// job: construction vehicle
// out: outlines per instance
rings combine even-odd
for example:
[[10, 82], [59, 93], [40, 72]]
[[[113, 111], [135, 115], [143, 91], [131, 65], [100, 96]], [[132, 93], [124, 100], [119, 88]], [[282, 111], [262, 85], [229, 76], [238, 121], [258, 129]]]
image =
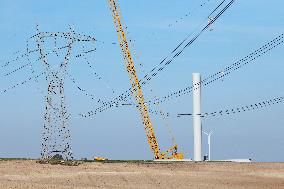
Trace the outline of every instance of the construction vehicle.
[[94, 160], [97, 161], [105, 161], [109, 159], [102, 157], [101, 157], [94, 157]]
[[108, 0], [109, 5], [111, 10], [115, 27], [118, 37], [120, 47], [122, 51], [123, 56], [125, 65], [129, 76], [132, 89], [132, 93], [135, 99], [142, 119], [148, 142], [153, 153], [155, 159], [183, 159], [183, 154], [177, 152], [179, 146], [175, 145], [164, 153], [160, 152], [158, 142], [154, 133], [153, 127], [150, 118], [147, 106], [146, 105], [144, 97], [142, 90], [136, 71], [135, 67], [134, 60], [131, 53], [124, 29], [121, 22], [121, 16], [118, 4], [118, 0]]

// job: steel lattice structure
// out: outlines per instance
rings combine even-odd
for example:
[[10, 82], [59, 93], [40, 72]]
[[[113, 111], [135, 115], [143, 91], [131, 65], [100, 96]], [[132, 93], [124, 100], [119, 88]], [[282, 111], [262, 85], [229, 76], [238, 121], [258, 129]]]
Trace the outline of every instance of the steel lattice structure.
[[[4, 94], [16, 88], [24, 85], [32, 81], [39, 83], [39, 78], [45, 76], [47, 92], [45, 96], [45, 104], [44, 123], [41, 156], [43, 160], [47, 160], [57, 155], [58, 155], [67, 160], [73, 159], [70, 142], [71, 138], [69, 126], [69, 119], [70, 115], [67, 110], [67, 105], [64, 91], [65, 79], [70, 79], [77, 89], [86, 95], [92, 97], [92, 99], [97, 98], [92, 94], [90, 95], [87, 91], [78, 85], [75, 79], [68, 71], [69, 63], [72, 58], [79, 59], [84, 58], [83, 62], [87, 61], [88, 65], [91, 66], [91, 63], [87, 60], [86, 55], [96, 51], [94, 44], [97, 40], [90, 36], [76, 33], [71, 28], [69, 32], [40, 32], [37, 25], [37, 34], [29, 38], [26, 42], [26, 50], [23, 54], [19, 51], [15, 54], [15, 58], [5, 63], [1, 68], [11, 67], [13, 69], [4, 74], [5, 78], [11, 76], [26, 68], [30, 70], [32, 75], [21, 81], [13, 84], [0, 91], [0, 94]], [[71, 53], [77, 43], [83, 44], [83, 50], [78, 52], [71, 57]], [[43, 72], [42, 68], [39, 74], [34, 68], [36, 65], [40, 67], [43, 66]], [[85, 50], [85, 43], [90, 43], [92, 49]], [[12, 67], [18, 64], [21, 66], [14, 68]], [[39, 89], [43, 95], [45, 90]], [[77, 48], [75, 51], [82, 50]], [[101, 79], [98, 74], [95, 75]]]
[[[70, 142], [71, 138], [69, 124], [69, 114], [67, 108], [64, 90], [65, 79], [68, 75], [68, 68], [72, 50], [75, 42], [80, 42], [95, 41], [95, 39], [89, 36], [77, 34], [74, 31], [70, 30], [70, 32], [40, 32], [37, 25], [37, 34], [31, 37], [30, 40], [35, 42], [37, 48], [36, 50], [39, 54], [39, 60], [42, 64], [44, 68], [44, 72], [45, 78], [47, 82], [47, 90], [45, 110], [44, 117], [44, 122], [43, 137], [41, 155], [42, 159], [49, 159], [55, 156], [55, 155], [59, 155], [63, 158], [67, 160], [73, 159]], [[46, 46], [46, 41], [51, 39], [54, 40], [54, 48], [53, 52], [56, 56], [60, 58], [59, 54], [64, 50], [65, 50], [62, 62], [51, 63], [48, 58], [50, 53], [46, 53], [45, 44]], [[61, 47], [57, 47], [56, 42], [59, 38], [65, 40], [67, 44]], [[27, 46], [27, 52], [31, 52], [30, 51]]]

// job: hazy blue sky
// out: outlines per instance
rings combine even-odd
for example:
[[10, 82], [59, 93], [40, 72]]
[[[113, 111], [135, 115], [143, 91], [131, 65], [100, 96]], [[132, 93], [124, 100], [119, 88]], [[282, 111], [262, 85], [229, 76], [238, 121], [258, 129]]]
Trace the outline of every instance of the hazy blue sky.
[[[77, 32], [93, 36], [100, 41], [95, 44], [97, 51], [92, 55], [88, 56], [88, 60], [95, 65], [95, 71], [102, 76], [102, 81], [96, 78], [93, 70], [89, 68], [84, 59], [71, 58], [69, 70], [81, 87], [105, 100], [110, 100], [130, 87], [128, 78], [118, 44], [112, 44], [118, 42], [107, 0], [98, 0], [72, 1], [0, 0], [0, 57], [1, 65], [15, 57], [17, 51], [24, 52], [26, 47], [26, 40], [36, 33], [35, 24], [39, 23], [41, 31], [68, 31], [70, 25]], [[191, 46], [147, 85], [143, 87], [146, 99], [151, 99], [155, 96], [162, 96], [190, 85], [192, 72], [199, 72], [206, 77], [237, 61], [284, 32], [284, 1], [237, 0], [234, 4], [212, 27], [213, 31], [207, 31]], [[181, 0], [177, 1], [163, 0], [152, 1], [148, 0], [119, 0], [124, 22], [127, 28], [132, 50], [140, 57], [138, 62], [143, 62], [144, 67], [136, 65], [140, 77], [149, 71], [165, 57], [189, 34], [201, 24], [211, 12], [222, 0]], [[68, 79], [66, 85], [66, 95], [71, 116], [70, 122], [73, 152], [76, 158], [86, 157], [90, 158], [94, 155], [107, 157], [111, 159], [152, 159], [153, 155], [148, 145], [138, 111], [132, 107], [114, 108], [90, 118], [81, 118], [77, 115], [92, 110], [99, 105], [80, 92]], [[208, 118], [203, 120], [203, 126], [206, 131], [213, 131], [212, 142], [212, 159], [251, 158], [257, 161], [284, 161], [284, 107], [282, 103], [270, 107], [232, 115]], [[252, 104], [260, 101], [282, 96], [284, 91], [283, 83], [284, 79], [283, 44], [275, 49], [221, 81], [202, 88], [202, 112], [209, 112]], [[0, 157], [40, 157], [41, 135], [43, 129], [44, 99], [46, 84], [43, 76], [38, 83], [33, 81], [8, 92], [0, 95]], [[177, 118], [176, 113], [192, 113], [192, 93], [161, 104], [162, 109], [171, 114], [169, 122], [181, 151], [185, 153], [186, 158], [193, 158], [192, 117]], [[2, 75], [24, 64], [24, 60], [20, 60], [5, 69], [0, 68], [0, 91], [32, 75], [29, 69], [23, 69], [8, 77]], [[151, 114], [155, 131], [162, 150], [166, 150], [173, 144], [161, 117]], [[35, 69], [40, 72], [42, 62], [34, 62]], [[79, 45], [74, 49], [73, 55], [81, 51], [83, 45]], [[203, 153], [207, 152], [206, 138], [204, 136]], [[155, 93], [149, 92], [151, 87]], [[153, 110], [159, 108], [152, 105]], [[111, 87], [116, 93], [111, 93]]]

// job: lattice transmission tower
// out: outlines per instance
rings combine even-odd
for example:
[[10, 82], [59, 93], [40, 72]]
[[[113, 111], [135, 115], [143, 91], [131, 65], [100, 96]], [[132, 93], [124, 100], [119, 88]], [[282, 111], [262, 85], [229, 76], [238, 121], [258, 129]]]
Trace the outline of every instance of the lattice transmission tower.
[[[70, 32], [40, 32], [38, 25], [37, 28], [37, 34], [30, 38], [27, 43], [27, 55], [34, 51], [38, 52], [39, 56], [39, 60], [43, 66], [45, 78], [47, 83], [47, 93], [45, 99], [46, 101], [44, 117], [44, 122], [43, 137], [41, 155], [42, 159], [49, 159], [55, 156], [58, 155], [67, 160], [73, 159], [70, 142], [71, 138], [69, 124], [69, 119], [70, 115], [68, 111], [65, 97], [64, 88], [65, 79], [68, 74], [68, 68], [71, 56], [72, 49], [76, 42], [95, 42], [96, 40], [89, 36], [77, 34], [70, 28]], [[36, 48], [32, 51], [28, 46], [33, 42]], [[52, 51], [47, 52], [47, 46], [52, 46]], [[62, 44], [66, 43], [61, 46], [58, 44]]]

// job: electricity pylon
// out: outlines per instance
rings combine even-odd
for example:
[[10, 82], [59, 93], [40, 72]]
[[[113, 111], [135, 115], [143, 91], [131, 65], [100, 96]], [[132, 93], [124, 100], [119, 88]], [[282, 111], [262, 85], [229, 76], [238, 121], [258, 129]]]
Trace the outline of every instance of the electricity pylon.
[[[71, 52], [75, 42], [95, 41], [95, 39], [89, 36], [81, 35], [77, 35], [74, 31], [66, 32], [40, 32], [37, 25], [37, 34], [29, 39], [35, 41], [37, 48], [35, 51], [39, 52], [40, 56], [39, 58], [44, 68], [45, 77], [47, 84], [47, 91], [44, 118], [44, 123], [43, 138], [41, 154], [41, 159], [49, 159], [55, 156], [58, 155], [67, 160], [73, 159], [70, 142], [71, 138], [69, 126], [69, 118], [70, 116], [68, 112], [65, 98], [64, 87], [65, 79], [68, 73], [68, 67], [71, 56]], [[49, 39], [54, 40], [54, 45], [52, 53], [46, 53], [45, 45], [47, 47]], [[57, 39], [63, 39], [67, 44], [57, 48]], [[49, 57], [50, 54], [55, 54], [55, 62], [53, 58]], [[64, 56], [59, 56], [63, 50]]]

